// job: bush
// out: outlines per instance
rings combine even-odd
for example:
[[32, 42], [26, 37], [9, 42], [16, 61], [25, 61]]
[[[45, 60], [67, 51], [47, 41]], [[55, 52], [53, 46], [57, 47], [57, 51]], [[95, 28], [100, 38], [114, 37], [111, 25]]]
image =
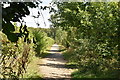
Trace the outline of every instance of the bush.
[[[114, 69], [118, 67], [119, 67], [119, 63], [115, 57], [116, 56], [107, 55], [108, 53], [109, 55], [110, 50], [108, 50], [107, 51], [108, 47], [105, 48], [106, 45], [104, 45], [104, 47], [103, 49], [103, 45], [102, 45], [98, 47], [102, 47], [100, 48], [93, 49], [91, 45], [94, 45], [90, 42], [92, 41], [86, 41], [88, 40], [81, 39], [80, 41], [79, 39], [80, 46], [72, 46], [71, 45], [72, 49], [67, 49], [69, 50], [65, 53], [64, 54], [65, 58], [67, 58], [70, 62], [74, 62], [77, 63], [78, 71], [74, 73], [73, 72], [73, 77], [78, 78], [119, 78], [119, 76], [118, 76], [120, 72], [119, 73], [118, 69]], [[104, 55], [105, 51], [106, 53], [106, 55]], [[96, 46], [95, 44], [94, 47]]]
[[18, 43], [13, 43], [8, 40], [6, 36], [6, 35], [1, 32], [0, 33], [1, 37], [2, 36], [1, 40], [2, 44], [2, 53], [0, 53], [0, 57], [1, 61], [0, 59], [1, 69], [1, 74], [0, 72], [1, 78], [9, 78], [13, 79], [14, 78], [18, 78], [22, 77], [25, 72], [26, 72], [26, 68], [29, 61], [29, 57], [30, 55], [28, 54], [32, 53], [33, 48], [32, 50], [32, 48], [33, 44], [31, 44], [25, 43], [23, 38], [21, 38], [16, 42]]
[[51, 38], [46, 36], [48, 35], [46, 33], [41, 31], [42, 30], [33, 30], [32, 33], [34, 37], [35, 45], [34, 44], [35, 51], [38, 53], [35, 55], [39, 55], [43, 53], [47, 48], [47, 47], [52, 46], [53, 43], [54, 45], [54, 40]]

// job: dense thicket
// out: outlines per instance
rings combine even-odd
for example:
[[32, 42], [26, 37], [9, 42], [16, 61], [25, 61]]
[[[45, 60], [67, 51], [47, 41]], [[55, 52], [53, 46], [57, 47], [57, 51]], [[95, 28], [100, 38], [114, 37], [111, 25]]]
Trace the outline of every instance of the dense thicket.
[[[54, 44], [54, 40], [52, 38], [48, 37], [46, 31], [45, 33], [45, 29], [43, 32], [43, 29], [39, 28], [28, 28], [29, 32], [30, 30], [28, 38], [29, 40], [26, 42], [24, 42], [24, 37], [19, 38], [19, 40], [15, 43], [11, 42], [4, 33], [0, 32], [1, 38], [0, 37], [0, 42], [2, 42], [1, 47], [2, 52], [0, 54], [0, 66], [1, 70], [0, 75], [1, 78], [5, 78], [6, 80], [6, 78], [15, 79], [22, 78], [27, 71], [26, 72], [27, 67], [30, 62], [31, 58], [34, 56], [41, 57], [40, 54], [44, 53], [45, 50], [53, 44]], [[14, 24], [16, 34], [18, 32], [19, 32], [20, 27], [18, 27], [15, 25]]]
[[[119, 60], [120, 56], [119, 55], [120, 49], [119, 40], [120, 36], [119, 31], [120, 27], [119, 20], [120, 22], [119, 11], [119, 3], [117, 2], [73, 2], [63, 2], [65, 3], [61, 3], [57, 4], [58, 10], [54, 15], [51, 15], [51, 19], [49, 20], [53, 23], [53, 27], [59, 27], [63, 30], [62, 32], [66, 32], [66, 33], [62, 35], [67, 35], [67, 37], [63, 36], [59, 36], [59, 38], [58, 39], [58, 40], [64, 38], [65, 40], [59, 42], [64, 42], [64, 46], [68, 47], [69, 48], [68, 53], [65, 54], [68, 55], [72, 55], [70, 56], [69, 56], [69, 60], [76, 62], [79, 66], [79, 71], [86, 73], [86, 75], [76, 76], [78, 77], [116, 77], [118, 78], [120, 73], [119, 70]], [[88, 72], [92, 72], [90, 76], [87, 76]], [[59, 35], [62, 33], [60, 32], [59, 32]]]
[[[24, 21], [23, 21], [22, 17], [26, 17], [25, 16], [30, 14], [30, 12], [28, 8], [34, 8], [38, 6], [38, 2], [32, 3], [31, 1], [30, 3], [26, 2], [27, 3], [21, 2], [1, 2], [2, 6], [1, 5], [2, 9], [2, 32], [0, 32], [1, 38], [0, 42], [2, 43], [1, 45], [0, 62], [0, 69], [1, 67], [0, 76], [2, 78], [9, 78], [13, 79], [14, 78], [16, 79], [23, 75], [24, 72], [26, 72], [26, 68], [27, 64], [29, 61], [29, 56], [32, 51], [33, 51], [32, 46], [33, 45], [30, 41], [30, 37], [29, 32], [26, 25], [23, 25]], [[11, 22], [20, 22], [21, 24], [20, 28], [18, 28]], [[7, 5], [9, 6], [4, 6]]]
[[[38, 29], [30, 28], [28, 29], [26, 25], [22, 24], [25, 23], [22, 18], [23, 17], [30, 14], [29, 7], [34, 8], [38, 6], [38, 2], [36, 3], [31, 3], [17, 2], [19, 3], [11, 2], [12, 3], [7, 2], [3, 2], [2, 5], [2, 11], [3, 9], [2, 16], [3, 16], [2, 21], [2, 32], [0, 32], [0, 35], [2, 35], [0, 40], [2, 43], [0, 47], [1, 52], [0, 55], [0, 66], [1, 68], [0, 77], [5, 78], [17, 79], [23, 76], [24, 72], [26, 72], [26, 68], [29, 61], [30, 56], [32, 56], [36, 54], [38, 55], [42, 53], [46, 50], [47, 47], [51, 46], [54, 42], [53, 38], [55, 39], [56, 43], [59, 43], [65, 46], [68, 50], [64, 55], [67, 56], [68, 60], [77, 64], [78, 70], [79, 75], [74, 77], [80, 78], [93, 77], [91, 78], [101, 77], [120, 78], [119, 76], [120, 72], [120, 67], [119, 69], [120, 64], [119, 59], [120, 61], [120, 38], [119, 40], [120, 34], [120, 18], [119, 14], [120, 10], [119, 3], [117, 2], [77, 2], [61, 3], [57, 4], [58, 10], [54, 12], [56, 13], [52, 15], [51, 14], [51, 19], [49, 19], [53, 24], [52, 23], [53, 28], [49, 29]], [[21, 23], [21, 25], [19, 28], [12, 23], [13, 22], [17, 22], [17, 21]], [[10, 6], [4, 8], [4, 4], [10, 4]], [[46, 9], [46, 7], [41, 7], [42, 10]], [[50, 11], [54, 10], [52, 7]]]
[[[27, 64], [29, 63], [29, 59], [31, 55], [34, 55], [32, 54], [34, 51], [33, 46], [34, 45], [31, 40], [31, 43], [25, 43], [24, 41], [24, 37], [20, 38], [17, 42], [18, 43], [13, 43], [10, 41], [9, 40], [6, 35], [1, 32], [0, 31], [1, 38], [0, 42], [2, 42], [1, 47], [2, 52], [0, 53], [0, 57], [1, 61], [0, 59], [1, 70], [0, 77], [3, 78], [9, 78], [13, 79], [13, 78], [15, 79], [20, 78], [21, 75], [21, 78], [26, 71]], [[19, 32], [19, 28], [15, 27], [16, 32]], [[31, 36], [32, 35], [27, 36], [30, 38]]]
[[[0, 48], [0, 78], [8, 79], [6, 78], [8, 78], [12, 80], [14, 79], [17, 80], [18, 78], [22, 78], [24, 74], [26, 71], [27, 66], [29, 62], [29, 58], [37, 54], [38, 55], [42, 53], [46, 50], [46, 48], [51, 46], [53, 44], [54, 40], [47, 35], [47, 30], [42, 31], [42, 29], [34, 29], [33, 27], [33, 30], [29, 28], [29, 30], [27, 27], [23, 19], [23, 17], [25, 17], [30, 14], [29, 8], [33, 8], [40, 7], [39, 9], [45, 10], [47, 8], [43, 6], [37, 6], [42, 2], [40, 1], [33, 2], [33, 0], [29, 0], [32, 2], [1, 2], [2, 6], [2, 28], [0, 32], [1, 37], [0, 40], [1, 45]], [[14, 22], [18, 22], [21, 23], [21, 26], [19, 27], [14, 24]], [[38, 10], [38, 15], [39, 17], [42, 13], [41, 14]], [[48, 30], [49, 32], [49, 29]]]
[[[34, 3], [32, 2], [1, 2], [2, 6], [2, 32], [7, 35], [7, 38], [12, 42], [17, 42], [19, 38], [19, 37], [24, 36], [24, 42], [26, 42], [27, 37], [29, 33], [28, 29], [27, 31], [27, 26], [25, 26], [27, 25], [23, 26], [23, 21], [24, 23], [23, 17], [25, 17], [30, 14], [30, 12], [28, 8], [36, 8], [38, 6], [39, 2], [39, 1], [35, 2]], [[13, 32], [15, 31], [15, 28], [13, 24], [11, 23], [14, 22], [19, 22], [21, 23], [21, 27], [18, 33]], [[4, 5], [8, 5], [7, 7]]]
[[42, 54], [46, 49], [47, 51], [48, 47], [52, 46], [54, 43], [54, 39], [53, 41], [52, 36], [49, 37], [50, 32], [51, 33], [50, 29], [34, 28], [29, 28], [29, 29], [33, 36], [33, 43], [35, 44], [34, 47], [36, 52], [36, 56], [40, 56], [40, 54]]

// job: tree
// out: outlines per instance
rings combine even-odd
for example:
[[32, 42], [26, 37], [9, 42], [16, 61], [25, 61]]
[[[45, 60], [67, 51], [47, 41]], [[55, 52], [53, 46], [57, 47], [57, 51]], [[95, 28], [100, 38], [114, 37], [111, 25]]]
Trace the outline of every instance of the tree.
[[[22, 17], [26, 17], [25, 16], [30, 14], [30, 12], [28, 8], [36, 8], [37, 7], [39, 3], [42, 3], [38, 1], [36, 2], [2, 2], [2, 32], [7, 35], [7, 38], [12, 42], [17, 42], [18, 41], [18, 37], [20, 37], [24, 35], [25, 35], [25, 42], [27, 37], [29, 33], [29, 31], [27, 30], [27, 26], [22, 24], [24, 22], [22, 18]], [[14, 33], [15, 29], [14, 24], [13, 26], [12, 22], [20, 22], [21, 24], [20, 28], [19, 33]], [[9, 6], [8, 7], [4, 7], [5, 4], [9, 4]]]
[[[74, 49], [73, 54], [75, 54], [70, 57], [75, 57], [75, 63], [76, 62], [81, 66], [78, 68], [84, 67], [86, 71], [92, 69], [93, 66], [96, 70], [94, 73], [98, 70], [99, 73], [100, 68], [96, 66], [99, 64], [99, 67], [100, 65], [102, 69], [108, 68], [106, 69], [115, 71], [113, 68], [118, 67], [119, 67], [119, 46], [118, 48], [119, 42], [118, 43], [119, 33], [119, 19], [120, 21], [119, 14], [119, 10], [118, 3], [116, 2], [111, 2], [107, 3], [103, 2], [78, 2], [72, 3], [74, 2], [69, 3], [65, 2], [63, 3], [57, 4], [58, 8], [58, 10], [55, 14], [55, 15], [51, 17], [51, 21], [52, 23], [53, 21], [53, 25], [57, 27], [62, 27], [63, 30], [67, 31], [67, 40], [69, 43], [71, 48]], [[116, 61], [110, 61], [114, 59]], [[117, 73], [117, 78], [119, 73], [115, 72]], [[52, 19], [52, 18], [54, 18], [56, 19]], [[115, 65], [112, 64], [117, 64]], [[57, 15], [59, 16], [56, 16]]]

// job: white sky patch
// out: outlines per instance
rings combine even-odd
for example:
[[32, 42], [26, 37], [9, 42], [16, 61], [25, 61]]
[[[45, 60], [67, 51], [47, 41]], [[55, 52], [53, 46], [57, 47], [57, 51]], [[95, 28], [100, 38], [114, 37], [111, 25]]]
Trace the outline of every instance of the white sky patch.
[[[43, 10], [41, 10], [41, 11], [43, 15], [42, 17], [42, 15], [38, 18], [36, 18], [36, 19], [32, 17], [32, 15], [37, 16], [38, 12], [38, 8], [33, 8], [31, 9], [30, 7], [29, 11], [30, 9], [30, 15], [23, 18], [26, 23], [27, 26], [29, 27], [33, 27], [37, 28], [38, 27], [45, 28], [49, 28], [51, 23], [47, 20], [50, 18], [49, 9]], [[50, 4], [49, 3], [53, 0], [44, 0], [43, 3], [39, 4], [42, 6], [50, 6]], [[36, 23], [39, 23], [40, 25], [39, 27]], [[18, 25], [19, 25], [19, 24], [18, 23]], [[46, 25], [45, 26], [45, 24], [46, 24]]]
[[4, 7], [5, 8], [10, 6], [10, 4], [4, 4], [3, 8]]
[[[24, 17], [24, 20], [25, 20], [26, 24], [28, 27], [36, 27], [37, 28], [37, 27], [41, 27], [41, 28], [49, 28], [51, 23], [48, 20], [50, 18], [49, 9], [46, 9], [46, 10], [41, 10], [42, 14], [44, 15], [39, 17], [38, 19], [35, 19], [33, 17], [31, 17], [32, 16], [32, 14], [30, 14], [29, 16], [26, 17]], [[102, 2], [104, 1], [105, 2], [107, 1], [107, 2], [110, 2], [110, 1], [120, 1], [120, 0], [68, 0], [73, 2], [84, 2], [84, 1], [88, 1], [88, 2], [95, 2], [98, 1], [99, 2], [99, 1], [102, 1]], [[41, 6], [50, 6], [50, 4], [52, 1], [57, 1], [57, 0], [42, 0], [43, 2], [40, 4]], [[30, 13], [33, 13], [33, 15], [37, 16], [38, 11], [37, 8], [32, 8], [32, 9], [30, 9]], [[40, 26], [37, 26], [36, 22], [40, 24]], [[56, 5], [54, 8], [57, 9]], [[64, 1], [67, 1], [67, 0], [63, 0], [63, 3]], [[46, 23], [44, 24], [44, 22]], [[43, 17], [44, 17], [44, 18]], [[46, 25], [45, 25], [46, 24]]]

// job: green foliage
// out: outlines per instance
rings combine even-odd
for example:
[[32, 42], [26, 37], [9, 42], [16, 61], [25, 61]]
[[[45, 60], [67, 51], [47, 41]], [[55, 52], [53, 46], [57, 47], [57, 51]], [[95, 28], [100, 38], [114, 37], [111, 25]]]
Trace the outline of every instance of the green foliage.
[[25, 70], [27, 71], [24, 75], [23, 77], [28, 80], [43, 80], [41, 78], [42, 76], [40, 72], [39, 65], [37, 64], [41, 63], [40, 60], [40, 58], [39, 58], [34, 55], [33, 54], [30, 60], [30, 64], [29, 62], [27, 69]]
[[[35, 54], [33, 46], [34, 48], [35, 46], [36, 52], [43, 52], [47, 47], [52, 45], [54, 42], [53, 38], [47, 37], [48, 32], [47, 34], [44, 32], [37, 33], [33, 33], [29, 32], [27, 26], [22, 24], [25, 24], [23, 17], [25, 17], [30, 14], [29, 8], [34, 8], [38, 7], [39, 3], [41, 3], [41, 1], [37, 1], [35, 2], [1, 2], [2, 6], [2, 32], [0, 32], [0, 33], [2, 37], [0, 40], [1, 43], [2, 41], [2, 46], [1, 46], [0, 47], [0, 65], [1, 68], [0, 77], [5, 79], [8, 78], [17, 80], [18, 78], [22, 78], [23, 76], [26, 71], [27, 65], [29, 62], [29, 58]], [[19, 28], [12, 22], [17, 22], [21, 23], [21, 26]], [[34, 40], [32, 40], [33, 38], [33, 36], [35, 36], [36, 44], [33, 44]], [[45, 10], [46, 9], [46, 5], [45, 7], [41, 7], [41, 9]], [[33, 77], [34, 75], [30, 78], [38, 78], [38, 76]], [[7, 7], [3, 6], [5, 5], [8, 4], [8, 6]], [[37, 15], [40, 16], [40, 15], [41, 14]], [[30, 0], [32, 1], [34, 0]], [[39, 11], [38, 12], [39, 14]], [[1, 48], [2, 47], [2, 49]]]
[[[57, 44], [64, 44], [65, 40], [66, 42], [67, 33], [68, 32], [64, 31], [59, 27], [57, 28], [56, 29], [55, 40]], [[64, 34], [64, 35], [63, 36], [63, 34]]]
[[1, 66], [1, 70], [0, 77], [3, 78], [9, 78], [13, 79], [14, 78], [16, 79], [22, 77], [25, 72], [26, 72], [26, 68], [29, 61], [29, 54], [31, 54], [33, 50], [32, 48], [33, 44], [30, 44], [24, 43], [24, 38], [20, 38], [17, 42], [18, 43], [13, 43], [8, 40], [6, 35], [1, 32], [0, 33], [2, 37], [1, 41], [2, 43], [2, 53], [0, 53], [0, 57], [1, 61], [0, 59]]
[[46, 36], [48, 35], [44, 32], [43, 32], [40, 30], [34, 29], [36, 30], [32, 30], [32, 35], [33, 33], [34, 38], [33, 38], [35, 42], [35, 47], [34, 45], [35, 51], [38, 53], [35, 55], [39, 55], [38, 56], [44, 52], [47, 48], [48, 47], [52, 46], [54, 44], [54, 40], [51, 38]]
[[[80, 78], [88, 77], [89, 78], [90, 76], [84, 76], [89, 74], [89, 71], [91, 76], [91, 77], [113, 77], [120, 78], [118, 74], [120, 73], [119, 70], [119, 52], [120, 54], [119, 47], [120, 49], [119, 40], [119, 27], [120, 27], [119, 23], [118, 23], [120, 19], [119, 16], [119, 7], [117, 2], [111, 2], [107, 3], [103, 2], [88, 2], [84, 3], [82, 2], [78, 2], [72, 3], [74, 2], [68, 3], [66, 2], [64, 3], [57, 4], [58, 8], [58, 11], [53, 15], [52, 15], [50, 20], [53, 24], [53, 27], [62, 27], [60, 28], [64, 30], [62, 31], [66, 31], [67, 35], [66, 40], [64, 40], [64, 47], [65, 45], [68, 49], [68, 52], [64, 53], [64, 56], [68, 56], [68, 58], [67, 59], [76, 63], [79, 65], [79, 71], [83, 71], [84, 73], [83, 75], [81, 74], [77, 75], [79, 76], [83, 76]], [[97, 74], [102, 74], [103, 72], [104, 76]], [[112, 73], [115, 73], [112, 75], [108, 75]], [[58, 33], [59, 35], [62, 33]], [[58, 38], [58, 39], [59, 40], [61, 37]], [[111, 71], [111, 73], [108, 72]], [[70, 52], [69, 50], [70, 48]]]
[[[52, 38], [48, 37], [46, 33], [43, 31], [39, 29], [34, 29], [36, 28], [30, 29], [29, 27], [29, 32], [30, 30], [27, 40], [27, 42], [24, 42], [24, 37], [19, 38], [17, 42], [15, 43], [13, 43], [7, 39], [7, 36], [1, 32], [0, 34], [3, 36], [1, 36], [2, 48], [2, 53], [0, 53], [1, 62], [0, 60], [0, 62], [2, 67], [1, 68], [1, 72], [0, 77], [3, 78], [12, 78], [10, 79], [16, 78], [14, 79], [21, 78], [30, 78], [31, 80], [35, 78], [41, 79], [41, 76], [38, 75], [37, 71], [33, 70], [35, 71], [30, 72], [32, 68], [31, 67], [30, 65], [34, 65], [31, 63], [35, 63], [33, 58], [33, 56], [35, 57], [35, 61], [37, 61], [35, 55], [39, 56], [40, 57], [44, 57], [46, 54], [45, 53], [41, 55], [40, 53], [42, 53], [49, 47], [54, 44], [54, 40]], [[16, 34], [19, 30], [19, 27], [17, 27], [14, 23], [15, 29]], [[37, 65], [32, 66], [36, 69], [36, 67]], [[34, 41], [33, 39], [34, 36]], [[27, 68], [28, 66], [28, 70]], [[34, 42], [36, 43], [33, 43]]]
[[[26, 17], [25, 16], [30, 14], [30, 12], [28, 8], [28, 7], [31, 8], [36, 8], [37, 7], [39, 2], [38, 1], [36, 2], [32, 3], [34, 2], [2, 2], [2, 32], [7, 35], [7, 38], [12, 42], [17, 42], [19, 37], [21, 37], [23, 35], [25, 35], [24, 39], [25, 38], [24, 42], [25, 41], [26, 43], [26, 39], [28, 36], [28, 32], [26, 24], [25, 26], [22, 26], [23, 20], [22, 22], [22, 17]], [[14, 22], [20, 22], [21, 23], [21, 27], [19, 32], [17, 32], [19, 33], [14, 33], [15, 29], [15, 26], [11, 23]], [[10, 5], [7, 7], [3, 6], [6, 4]], [[18, 36], [17, 34], [18, 34], [20, 35]]]

